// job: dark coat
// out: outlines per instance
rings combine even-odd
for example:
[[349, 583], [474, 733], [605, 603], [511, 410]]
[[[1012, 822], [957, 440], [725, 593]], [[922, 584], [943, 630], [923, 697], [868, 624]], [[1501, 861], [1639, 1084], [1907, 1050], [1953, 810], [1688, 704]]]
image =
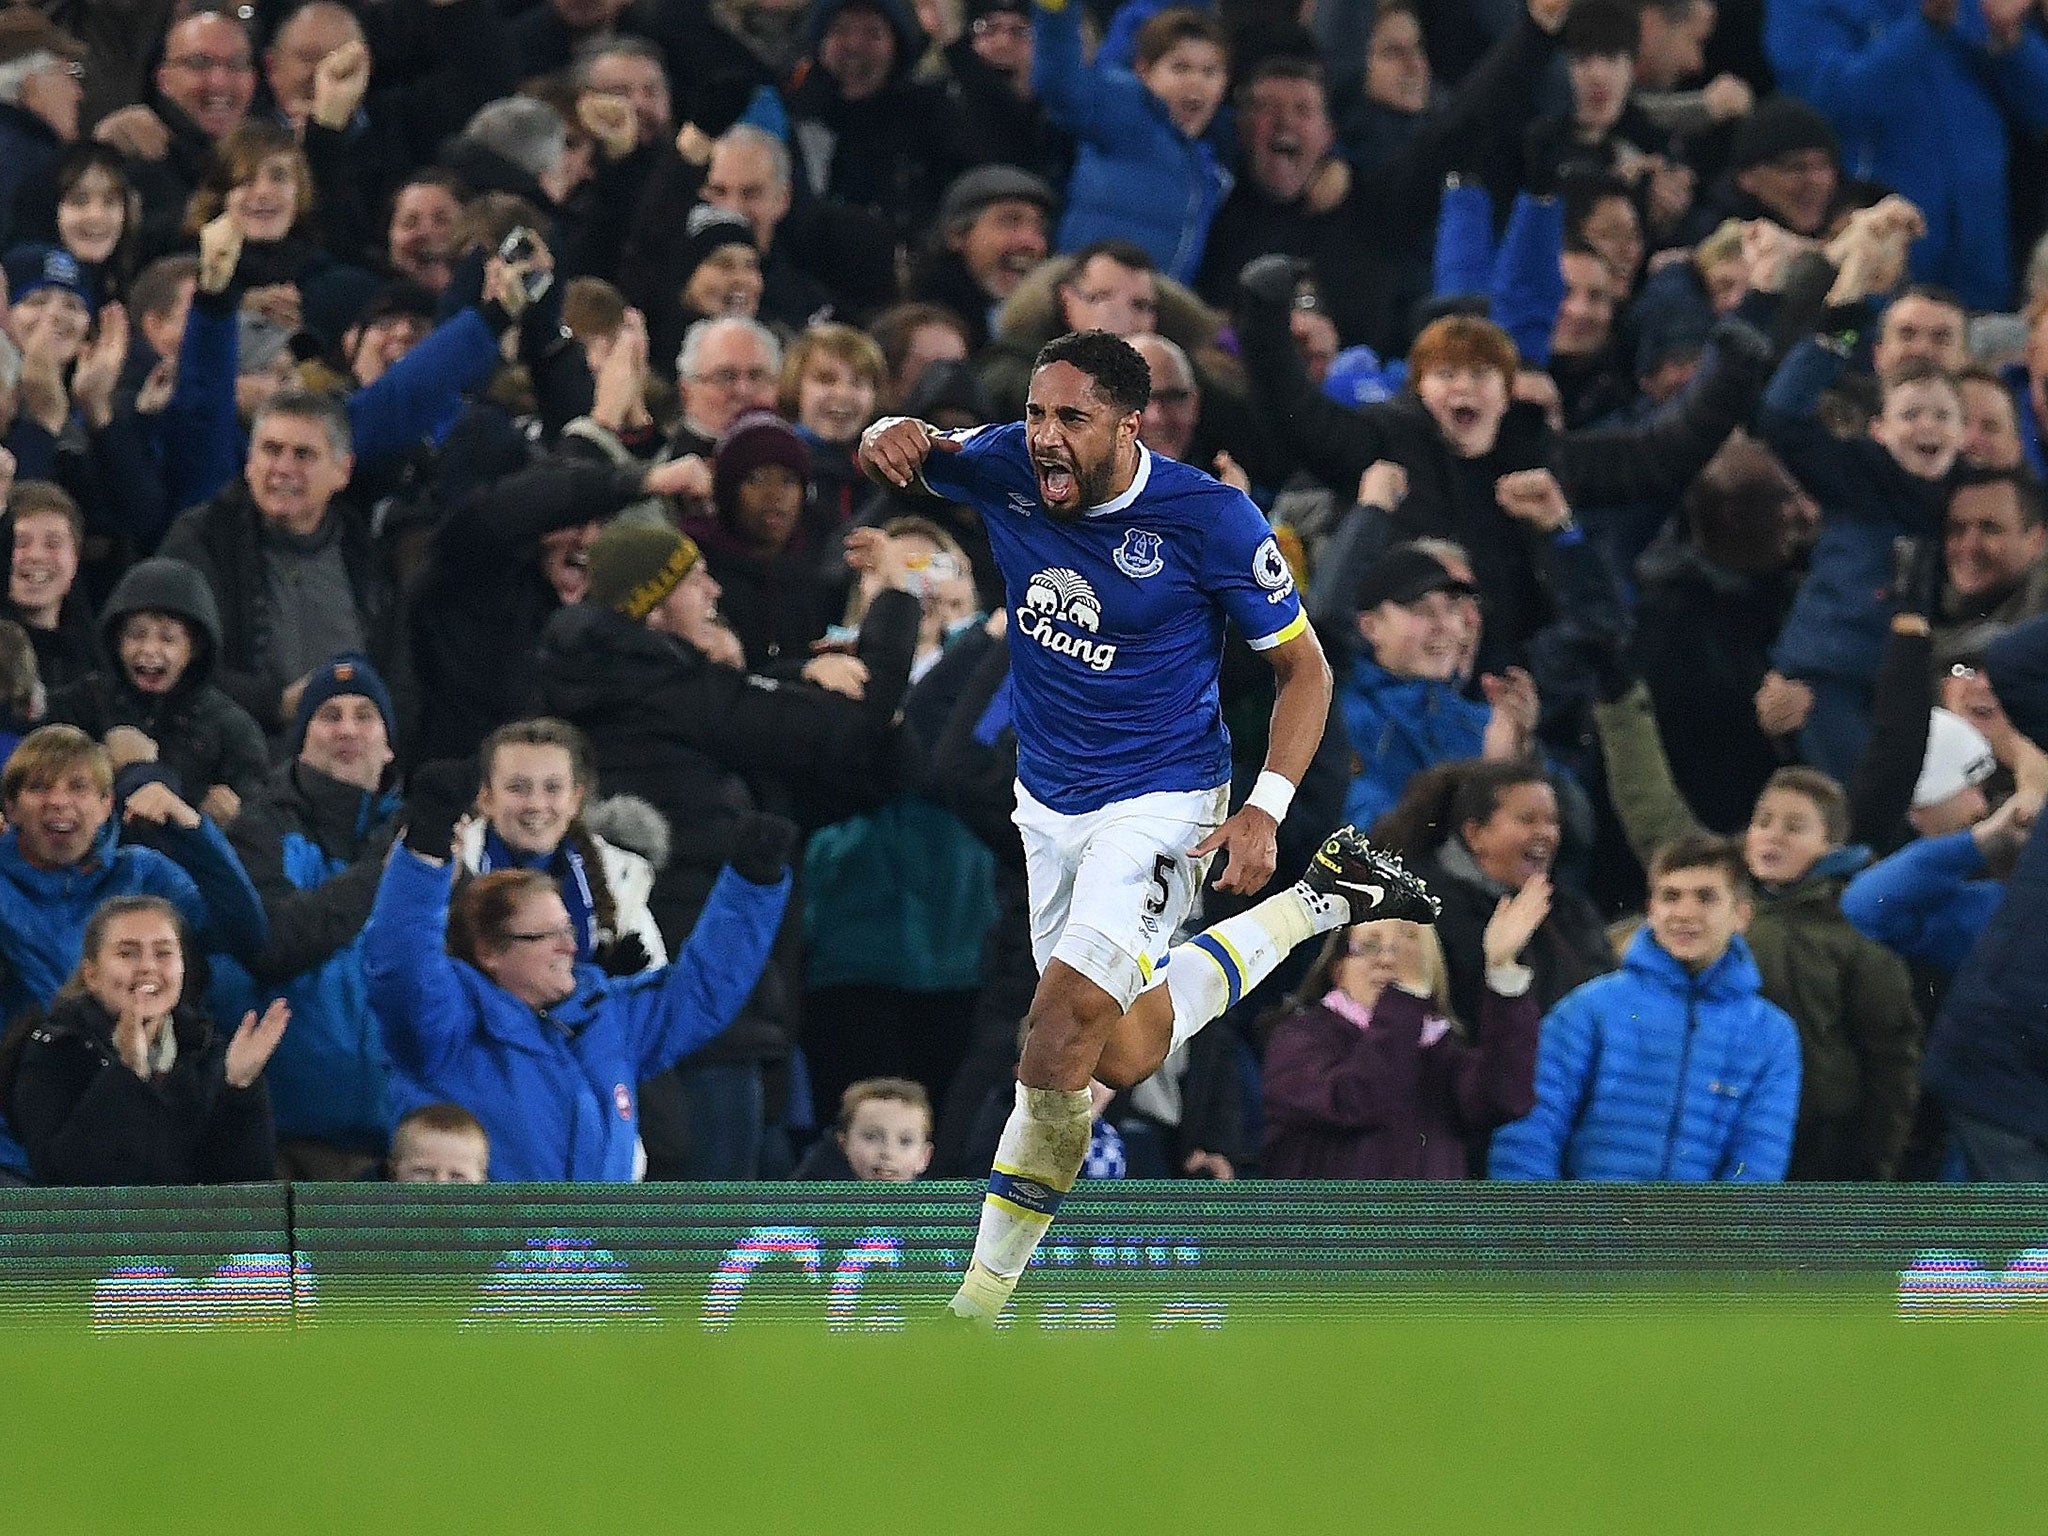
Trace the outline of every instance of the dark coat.
[[735, 535], [723, 514], [685, 519], [685, 530], [698, 544], [710, 572], [720, 585], [719, 610], [742, 642], [750, 665], [759, 669], [802, 663], [809, 657], [811, 643], [822, 638], [844, 609], [846, 583], [842, 576], [828, 580], [828, 567], [808, 532], [801, 524], [785, 547], [771, 556], [756, 552]]
[[1551, 433], [1535, 406], [1510, 405], [1492, 452], [1474, 460], [1458, 459], [1422, 403], [1411, 395], [1353, 410], [1311, 385], [1285, 326], [1285, 311], [1260, 304], [1244, 306], [1241, 336], [1255, 394], [1267, 402], [1277, 431], [1307, 469], [1350, 497], [1365, 470], [1378, 460], [1392, 460], [1406, 469], [1410, 488], [1398, 511], [1383, 518], [1385, 543], [1428, 536], [1451, 538], [1469, 551], [1487, 607], [1486, 645], [1480, 664], [1489, 670], [1510, 659], [1550, 617], [1553, 603], [1542, 578], [1543, 534], [1503, 513], [1494, 496], [1495, 481], [1512, 470], [1551, 468], [1573, 507], [1657, 499], [1676, 500], [1733, 429], [1748, 420], [1766, 383], [1770, 346], [1761, 334], [1741, 322], [1722, 322], [1702, 368], [1675, 410], [1642, 427]]
[[[220, 615], [222, 639], [213, 680], [267, 730], [283, 728], [279, 710], [284, 689], [297, 679], [281, 676], [270, 662], [268, 636], [272, 618], [264, 569], [261, 517], [244, 480], [237, 478], [215, 497], [181, 514], [165, 538], [160, 553], [195, 566], [211, 590]], [[368, 518], [350, 502], [338, 497], [329, 508], [355, 600], [358, 618], [374, 664], [390, 684], [408, 675], [395, 611], [397, 585], [389, 551], [373, 539]]]
[[559, 457], [544, 461], [466, 496], [433, 532], [426, 564], [408, 597], [407, 610], [420, 707], [418, 721], [399, 735], [411, 763], [472, 754], [494, 728], [518, 717], [532, 688], [532, 656], [546, 622], [562, 605], [538, 564], [540, 541], [549, 532], [608, 517], [641, 496], [642, 469]]
[[1753, 700], [1770, 666], [1770, 651], [1789, 611], [1798, 580], [1793, 571], [1751, 577], [1711, 562], [1690, 540], [1670, 530], [1649, 549], [1638, 566], [1639, 596], [1633, 645], [1633, 663], [1651, 691], [1660, 734], [1681, 792], [1705, 827], [1727, 835], [1744, 829], [1763, 784], [1784, 761], [1757, 721]]
[[[1486, 1026], [1483, 935], [1501, 897], [1510, 893], [1472, 868], [1469, 853], [1460, 858], [1442, 848], [1419, 867], [1431, 893], [1440, 899], [1443, 909], [1435, 926], [1444, 951], [1451, 1004], [1459, 1019], [1478, 1021], [1482, 1036]], [[1534, 934], [1520, 961], [1536, 973], [1528, 997], [1545, 1013], [1576, 986], [1615, 969], [1616, 959], [1599, 914], [1582, 894], [1561, 883], [1554, 886], [1550, 912]]]
[[[2042, 924], [2048, 917], [2048, 831], [2037, 825], [2006, 884], [2005, 899], [1956, 977], [1927, 1041], [1922, 1081], [1949, 1106], [2035, 1139], [2048, 1139], [2048, 950], [2041, 942]], [[2021, 734], [2038, 741], [2048, 729], [2048, 616], [2030, 621], [1990, 646], [1985, 666], [2001, 705]]]
[[[49, 719], [78, 726], [97, 740], [119, 724], [134, 727], [158, 742], [158, 764], [177, 793], [195, 806], [213, 784], [224, 784], [246, 799], [260, 789], [270, 767], [263, 733], [247, 711], [211, 682], [221, 642], [221, 623], [213, 597], [199, 573], [181, 561], [157, 557], [132, 567], [110, 595], [100, 626], [107, 667], [52, 694]], [[193, 637], [192, 659], [171, 689], [159, 695], [136, 689], [118, 659], [119, 636], [127, 617], [145, 611], [169, 614], [183, 621]]]
[[1463, 1179], [1492, 1129], [1526, 1115], [1534, 1105], [1534, 1070], [1540, 1011], [1531, 995], [1509, 1000], [1487, 990], [1478, 1044], [1452, 1030], [1425, 1047], [1421, 1037], [1431, 1010], [1427, 1001], [1390, 986], [1377, 1001], [1367, 1030], [1320, 1003], [1297, 1010], [1277, 1023], [1267, 1045], [1264, 1072], [1265, 1151], [1262, 1174], [1272, 1178]]
[[1223, 203], [1210, 230], [1196, 289], [1207, 302], [1226, 310], [1236, 307], [1236, 276], [1245, 263], [1262, 254], [1281, 251], [1311, 261], [1319, 292], [1344, 345], [1370, 345], [1386, 358], [1406, 352], [1415, 304], [1429, 295], [1428, 231], [1434, 230], [1439, 193], [1447, 172], [1471, 169], [1497, 157], [1499, 143], [1511, 137], [1533, 108], [1535, 89], [1555, 48], [1554, 39], [1522, 14], [1440, 110], [1427, 113], [1399, 150], [1377, 165], [1353, 164], [1351, 189], [1339, 205], [1317, 214], [1302, 202], [1276, 203], [1246, 174]]
[[[812, 828], [884, 802], [896, 790], [893, 717], [905, 691], [918, 617], [917, 603], [906, 594], [884, 594], [871, 612], [860, 649], [871, 670], [867, 700], [858, 702], [803, 683], [783, 683], [714, 665], [692, 646], [607, 610], [580, 604], [557, 613], [544, 630], [534, 676], [533, 709], [574, 723], [590, 737], [605, 792], [645, 797], [669, 820], [672, 857], [657, 879], [649, 905], [672, 953], [679, 953], [701, 914], [743, 818], [763, 801], [795, 811]], [[792, 919], [745, 1009], [702, 1056], [706, 1061], [780, 1059], [796, 1033], [802, 967]]]
[[38, 1183], [60, 1185], [129, 1185], [253, 1182], [273, 1177], [275, 1150], [267, 1090], [261, 1077], [246, 1090], [229, 1087], [224, 1075], [227, 1040], [198, 1010], [180, 1006], [171, 1017], [178, 1050], [172, 1070], [156, 1081], [144, 1081], [119, 1059], [113, 1044], [114, 1019], [92, 998], [61, 997], [35, 1022], [24, 1044], [10, 1092], [10, 1122], [26, 1148]]

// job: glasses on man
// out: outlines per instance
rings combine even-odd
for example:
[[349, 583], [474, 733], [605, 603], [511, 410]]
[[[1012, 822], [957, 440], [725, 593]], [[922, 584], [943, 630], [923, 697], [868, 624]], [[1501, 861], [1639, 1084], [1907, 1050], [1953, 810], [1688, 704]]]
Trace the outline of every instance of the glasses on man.
[[573, 942], [577, 936], [573, 925], [565, 924], [558, 927], [533, 932], [508, 932], [503, 936], [506, 943], [553, 944], [565, 941]]
[[1973, 680], [1979, 675], [1977, 667], [1971, 664], [1959, 662], [1950, 666], [1948, 676], [1960, 680]]
[[1023, 39], [1031, 33], [1030, 24], [1021, 18], [1012, 16], [987, 16], [974, 20], [972, 30], [975, 36]]
[[194, 74], [225, 73], [239, 76], [253, 73], [253, 62], [247, 57], [235, 58], [198, 53], [167, 56], [166, 63], [181, 70]]
[[694, 376], [698, 382], [706, 383], [721, 389], [730, 390], [745, 384], [757, 387], [773, 383], [776, 376], [770, 371], [762, 368], [743, 369], [736, 367], [729, 366], [707, 370]]
[[1194, 399], [1194, 389], [1185, 387], [1166, 387], [1152, 390], [1152, 399], [1163, 407], [1173, 407], [1187, 404]]

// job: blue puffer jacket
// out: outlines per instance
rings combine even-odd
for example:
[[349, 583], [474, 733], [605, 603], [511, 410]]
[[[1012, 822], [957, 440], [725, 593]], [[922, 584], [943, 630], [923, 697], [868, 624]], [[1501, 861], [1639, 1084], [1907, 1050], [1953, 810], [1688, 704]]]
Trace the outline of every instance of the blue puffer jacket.
[[[1929, 1036], [1923, 1060], [1923, 1083], [1955, 1108], [2030, 1137], [2048, 1137], [2048, 948], [2040, 939], [2048, 911], [2048, 822], [2037, 825], [2005, 886], [2004, 899], [1954, 980]], [[1997, 697], [2020, 734], [2039, 741], [2048, 730], [2048, 616], [2017, 627], [1990, 647], [1985, 665]]]
[[399, 844], [386, 868], [362, 946], [369, 993], [395, 1067], [392, 1110], [399, 1117], [429, 1102], [454, 1101], [474, 1113], [490, 1135], [492, 1177], [502, 1181], [630, 1180], [634, 1174], [639, 1085], [709, 1041], [731, 1022], [759, 981], [789, 896], [789, 878], [771, 886], [754, 885], [729, 868], [722, 871], [679, 957], [667, 967], [617, 979], [588, 964], [576, 965], [577, 990], [568, 1001], [541, 1015], [443, 948], [454, 865], [435, 867]]
[[2035, 132], [2048, 128], [2048, 41], [2033, 21], [2023, 21], [2019, 44], [2003, 53], [1991, 53], [1980, 0], [1959, 0], [1953, 26], [1937, 29], [1923, 17], [1920, 0], [1773, 0], [1765, 9], [1764, 47], [1781, 88], [1809, 102], [1831, 120], [1842, 136], [1844, 168], [1851, 174], [1875, 180], [1909, 197], [1925, 214], [1929, 234], [1915, 245], [1911, 262], [1916, 278], [1949, 284], [1971, 308], [2004, 309], [2013, 301], [2007, 197], [2007, 119]]
[[1347, 790], [1343, 820], [1359, 827], [1371, 827], [1398, 799], [1414, 773], [1443, 762], [1479, 757], [1490, 712], [1489, 707], [1464, 697], [1453, 683], [1395, 677], [1368, 653], [1357, 656], [1338, 699], [1354, 759], [1361, 765]]
[[1801, 1079], [1800, 1044], [1792, 1019], [1762, 998], [1760, 977], [1748, 945], [1738, 936], [1715, 965], [1693, 977], [1644, 930], [1631, 943], [1621, 970], [1585, 984], [1561, 1000], [1542, 1021], [1536, 1073], [1536, 1107], [1529, 1116], [1495, 1132], [1488, 1174], [1501, 1180], [1708, 1181], [1779, 1181], [1788, 1165]]
[[1069, 252], [1109, 237], [1129, 239], [1147, 250], [1160, 270], [1186, 285], [1195, 282], [1211, 222], [1234, 182], [1220, 158], [1222, 111], [1201, 139], [1190, 139], [1174, 125], [1164, 105], [1127, 69], [1083, 64], [1079, 4], [1066, 0], [1056, 7], [1034, 4], [1034, 87], [1051, 121], [1081, 141], [1058, 233], [1058, 251]]
[[[177, 855], [177, 861], [151, 848], [117, 845], [118, 822], [109, 818], [82, 864], [56, 872], [37, 869], [23, 857], [15, 829], [0, 833], [0, 1006], [0, 1016], [9, 1021], [30, 1006], [44, 1008], [78, 967], [86, 924], [96, 908], [111, 897], [137, 894], [163, 897], [176, 906], [198, 950], [250, 955], [266, 941], [267, 924], [262, 906], [238, 859], [213, 821], [204, 817], [191, 832], [172, 827], [155, 828], [156, 839]], [[0, 1121], [0, 1166], [26, 1174], [26, 1155]]]

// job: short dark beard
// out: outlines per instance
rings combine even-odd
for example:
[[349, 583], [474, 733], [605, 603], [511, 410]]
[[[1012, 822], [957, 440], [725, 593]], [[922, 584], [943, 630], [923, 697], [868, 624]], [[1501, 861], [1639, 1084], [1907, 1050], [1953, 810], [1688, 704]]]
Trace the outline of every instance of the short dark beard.
[[1097, 465], [1075, 465], [1076, 504], [1072, 510], [1047, 507], [1047, 512], [1057, 520], [1065, 522], [1077, 521], [1088, 511], [1111, 499], [1114, 493], [1112, 487], [1116, 475], [1117, 451], [1114, 445], [1107, 456]]

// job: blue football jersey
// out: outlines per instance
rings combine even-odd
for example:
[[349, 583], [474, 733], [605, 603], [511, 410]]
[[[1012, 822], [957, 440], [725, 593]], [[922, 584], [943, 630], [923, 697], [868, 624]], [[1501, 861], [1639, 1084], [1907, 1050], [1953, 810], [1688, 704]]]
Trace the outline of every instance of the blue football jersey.
[[1019, 780], [1034, 797], [1057, 812], [1079, 814], [1148, 792], [1212, 789], [1230, 777], [1229, 737], [1221, 716], [1218, 682], [1226, 615], [1258, 650], [1284, 643], [1307, 627], [1290, 570], [1263, 515], [1246, 496], [1192, 467], [1141, 450], [1138, 472], [1127, 493], [1073, 521], [1061, 521], [1043, 510], [1021, 423], [955, 434], [964, 451], [928, 457], [924, 481], [936, 493], [979, 510], [1006, 587]]

